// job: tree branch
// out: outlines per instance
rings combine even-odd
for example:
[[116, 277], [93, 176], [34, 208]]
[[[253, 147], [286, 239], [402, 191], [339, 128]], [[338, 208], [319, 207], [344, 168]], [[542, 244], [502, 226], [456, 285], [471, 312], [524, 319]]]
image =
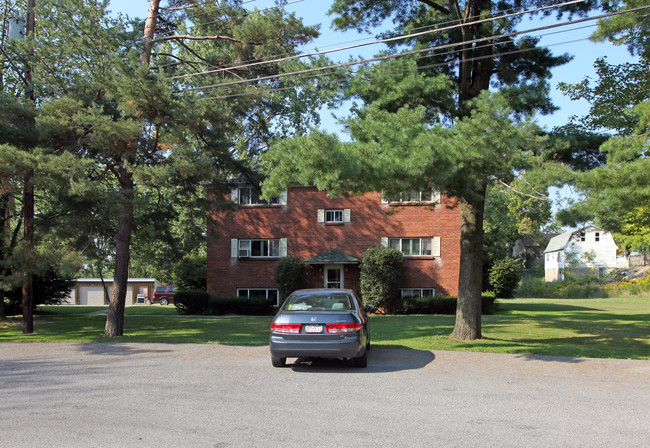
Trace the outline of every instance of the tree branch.
[[449, 10], [441, 5], [429, 0], [419, 0], [420, 2], [425, 4], [434, 9], [445, 14], [450, 14], [450, 10]]
[[536, 192], [539, 196], [529, 194], [518, 190], [502, 180], [494, 176], [490, 176], [491, 179], [504, 186], [514, 192], [523, 196], [524, 196], [537, 200], [544, 201], [548, 200], [548, 196]]
[[172, 35], [170, 36], [164, 36], [153, 39], [154, 41], [177, 40], [227, 40], [236, 43], [241, 44], [244, 43], [240, 40], [227, 36], [216, 35], [212, 36], [203, 36], [181, 35]]

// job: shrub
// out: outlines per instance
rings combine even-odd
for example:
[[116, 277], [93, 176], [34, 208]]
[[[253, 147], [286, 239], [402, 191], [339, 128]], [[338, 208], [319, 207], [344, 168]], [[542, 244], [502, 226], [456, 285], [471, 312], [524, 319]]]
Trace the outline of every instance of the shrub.
[[179, 314], [192, 315], [202, 315], [209, 311], [209, 304], [210, 296], [205, 290], [198, 290], [181, 290], [177, 291], [174, 297], [174, 304]]
[[[438, 314], [455, 315], [457, 306], [457, 298], [449, 296], [426, 296], [422, 297], [416, 297], [404, 298], [402, 304], [400, 314]], [[494, 306], [495, 301], [495, 297], [493, 293], [484, 293], [482, 296], [482, 314], [490, 314]]]
[[184, 257], [174, 266], [173, 275], [173, 280], [175, 285], [178, 289], [195, 290], [206, 290], [207, 278], [207, 257], [204, 255], [193, 255], [189, 254]]
[[402, 314], [445, 314], [452, 315], [456, 313], [457, 301], [456, 297], [444, 296], [425, 296], [423, 297], [409, 297], [403, 299], [402, 310]]
[[[75, 283], [72, 278], [63, 276], [52, 270], [43, 275], [34, 275], [33, 280], [33, 309], [42, 304], [49, 305], [57, 305], [63, 303], [74, 287]], [[6, 315], [15, 315], [22, 314], [22, 287], [18, 287], [5, 293], [5, 310]]]
[[399, 294], [399, 286], [401, 282], [403, 259], [403, 254], [399, 251], [395, 249], [386, 247], [371, 247], [366, 251], [362, 260], [360, 268], [361, 272], [360, 283], [361, 294], [365, 303], [375, 306], [376, 308], [383, 307], [390, 313], [398, 312], [401, 306]]
[[489, 272], [489, 283], [491, 290], [495, 292], [496, 297], [503, 298], [512, 298], [521, 278], [521, 262], [519, 259], [511, 258], [504, 259], [495, 261]]
[[572, 280], [553, 282], [545, 282], [544, 278], [540, 277], [532, 277], [524, 276], [523, 280], [516, 291], [516, 296], [523, 298], [564, 298], [568, 299], [577, 298], [585, 298], [608, 297], [607, 287], [603, 288], [599, 280], [594, 278], [577, 278]]
[[282, 298], [286, 298], [292, 292], [301, 288], [304, 278], [304, 273], [305, 269], [304, 264], [300, 258], [292, 256], [279, 258], [275, 266], [275, 281], [279, 284], [280, 294]]
[[608, 284], [604, 286], [605, 290], [617, 295], [626, 294], [634, 295], [641, 294], [647, 294], [650, 290], [650, 274], [642, 278], [626, 281], [617, 282]]
[[272, 315], [275, 301], [272, 299], [251, 297], [253, 298], [237, 297], [211, 297], [209, 301], [209, 308], [212, 315], [226, 315], [230, 314], [243, 315]]

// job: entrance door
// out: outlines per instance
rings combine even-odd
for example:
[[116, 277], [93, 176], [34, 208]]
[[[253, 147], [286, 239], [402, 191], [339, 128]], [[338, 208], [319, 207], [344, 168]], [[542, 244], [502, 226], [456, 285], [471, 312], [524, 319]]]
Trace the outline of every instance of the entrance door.
[[325, 288], [334, 288], [339, 289], [344, 288], [344, 274], [343, 267], [339, 266], [325, 266], [325, 273], [324, 277], [325, 283]]

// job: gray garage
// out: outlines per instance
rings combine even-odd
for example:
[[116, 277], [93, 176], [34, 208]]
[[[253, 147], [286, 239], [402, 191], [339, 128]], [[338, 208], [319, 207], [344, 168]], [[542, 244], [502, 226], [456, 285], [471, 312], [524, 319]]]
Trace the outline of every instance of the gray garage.
[[[107, 305], [112, 289], [113, 278], [107, 278], [103, 280], [99, 278], [81, 278], [75, 280], [75, 285], [65, 303], [73, 305], [87, 305], [98, 306]], [[126, 305], [130, 305], [138, 303], [148, 303], [149, 299], [153, 296], [153, 291], [159, 284], [155, 279], [149, 278], [132, 278], [128, 280]]]

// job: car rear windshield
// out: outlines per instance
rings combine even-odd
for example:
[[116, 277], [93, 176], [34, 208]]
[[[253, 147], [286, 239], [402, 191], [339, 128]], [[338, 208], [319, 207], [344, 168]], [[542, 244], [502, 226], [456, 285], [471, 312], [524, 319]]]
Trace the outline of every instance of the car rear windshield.
[[340, 293], [334, 293], [332, 294], [304, 294], [291, 296], [284, 305], [284, 310], [289, 311], [348, 311], [353, 309], [352, 299], [348, 294]]

